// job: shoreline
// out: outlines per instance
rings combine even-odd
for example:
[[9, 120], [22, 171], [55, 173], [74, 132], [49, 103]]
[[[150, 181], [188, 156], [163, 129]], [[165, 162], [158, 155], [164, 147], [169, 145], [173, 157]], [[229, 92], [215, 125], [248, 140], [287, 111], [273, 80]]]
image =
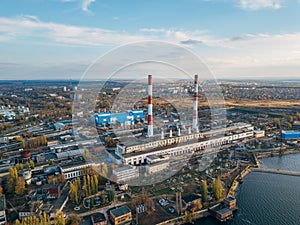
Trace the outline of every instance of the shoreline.
[[[247, 175], [251, 173], [251, 168], [261, 168], [261, 165], [258, 159], [267, 158], [275, 156], [280, 156], [279, 152], [278, 151], [276, 155], [273, 154], [272, 156], [272, 151], [268, 152], [266, 152], [261, 154], [255, 155], [257, 154], [253, 153], [254, 161], [255, 159], [256, 164], [252, 166], [249, 165], [238, 174], [233, 181], [227, 194], [226, 197], [236, 197], [236, 196], [238, 192], [238, 188], [240, 184], [239, 179], [244, 179]], [[160, 223], [156, 224], [157, 225], [165, 225], [172, 224], [172, 225], [176, 224], [180, 225], [185, 223], [182, 223], [183, 215], [170, 220], [164, 221]], [[193, 221], [196, 220], [208, 217], [210, 215], [207, 208], [194, 213], [194, 217]], [[300, 150], [289, 150], [285, 152], [281, 155], [300, 154]], [[218, 202], [215, 206], [219, 204]]]

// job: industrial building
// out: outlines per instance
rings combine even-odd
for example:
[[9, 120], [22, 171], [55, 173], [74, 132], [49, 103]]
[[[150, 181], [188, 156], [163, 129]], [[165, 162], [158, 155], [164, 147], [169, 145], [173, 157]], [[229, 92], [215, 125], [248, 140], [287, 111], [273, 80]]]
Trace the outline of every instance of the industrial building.
[[146, 137], [137, 137], [133, 139], [129, 137], [119, 138], [120, 142], [116, 147], [115, 151], [110, 154], [111, 159], [121, 167], [112, 171], [118, 177], [118, 181], [126, 181], [138, 177], [139, 173], [136, 166], [145, 165], [146, 175], [157, 173], [169, 167], [170, 159], [175, 160], [183, 157], [188, 158], [197, 152], [203, 151], [224, 145], [247, 138], [262, 137], [265, 135], [264, 131], [254, 131], [254, 127], [250, 124], [244, 123], [237, 123], [230, 126], [204, 132], [199, 132], [198, 115], [198, 76], [196, 75], [194, 80], [193, 119], [191, 126], [180, 127], [178, 126], [173, 131], [171, 127], [170, 130], [167, 134], [162, 127], [161, 131], [161, 135], [154, 135], [153, 131], [152, 92], [152, 75], [148, 75], [148, 100], [147, 133]]
[[291, 139], [300, 139], [300, 131], [294, 130], [290, 130], [284, 131], [284, 129], [281, 133], [281, 135], [282, 139], [286, 140]]
[[117, 123], [118, 122], [121, 124], [126, 125], [130, 125], [136, 122], [144, 122], [144, 112], [141, 110], [140, 110], [134, 109], [136, 110], [131, 110], [127, 113], [117, 113], [113, 114], [109, 112], [99, 112], [94, 114], [94, 116], [95, 122], [97, 126], [106, 126]]
[[120, 167], [113, 170], [113, 175], [115, 175], [118, 182], [120, 182], [130, 180], [139, 177], [139, 172], [137, 167], [133, 166], [122, 166], [124, 167]]

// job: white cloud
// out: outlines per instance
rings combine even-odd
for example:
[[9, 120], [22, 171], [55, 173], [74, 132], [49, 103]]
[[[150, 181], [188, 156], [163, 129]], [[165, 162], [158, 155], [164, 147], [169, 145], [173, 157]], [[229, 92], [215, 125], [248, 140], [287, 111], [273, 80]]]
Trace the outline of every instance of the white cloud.
[[0, 17], [0, 30], [1, 36], [0, 40], [12, 40], [17, 41], [27, 39], [30, 43], [30, 39], [38, 38], [46, 44], [52, 43], [74, 45], [92, 46], [113, 45], [143, 40], [147, 38], [140, 35], [132, 35], [125, 32], [121, 32], [103, 29], [99, 28], [83, 27], [73, 26], [54, 23], [48, 22], [43, 22], [38, 20], [38, 18], [33, 19], [32, 17], [24, 16], [19, 16], [15, 18], [6, 18]]
[[89, 5], [97, 0], [83, 0], [82, 3], [82, 10], [86, 12], [89, 12]]
[[4, 42], [28, 44], [36, 44], [36, 39], [40, 44], [56, 46], [65, 45], [73, 47], [81, 46], [117, 46], [130, 42], [134, 42], [148, 40], [157, 40], [166, 41], [183, 45], [190, 48], [204, 58], [210, 67], [218, 74], [230, 74], [239, 69], [243, 70], [241, 74], [248, 69], [259, 71], [259, 68], [265, 68], [266, 73], [268, 68], [275, 73], [280, 73], [274, 68], [285, 68], [288, 74], [296, 73], [295, 68], [300, 67], [300, 32], [287, 34], [270, 34], [266, 33], [254, 34], [246, 34], [231, 38], [227, 38], [219, 39], [212, 36], [206, 31], [191, 31], [160, 28], [142, 28], [136, 33], [130, 33], [122, 31], [112, 30], [90, 27], [81, 27], [40, 21], [37, 17], [31, 15], [29, 16], [19, 16], [15, 18], [8, 18], [0, 17], [0, 42]]
[[284, 4], [285, 0], [239, 0], [239, 6], [244, 9], [251, 10], [257, 10], [265, 8], [268, 8], [276, 10], [281, 8], [283, 2]]

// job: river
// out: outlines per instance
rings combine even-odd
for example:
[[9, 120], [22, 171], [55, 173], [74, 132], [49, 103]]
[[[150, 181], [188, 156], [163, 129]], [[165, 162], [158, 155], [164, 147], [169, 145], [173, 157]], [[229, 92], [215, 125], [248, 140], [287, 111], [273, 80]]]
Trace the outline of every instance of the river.
[[[252, 172], [245, 178], [243, 183], [239, 188], [237, 198], [237, 204], [239, 209], [235, 212], [233, 219], [225, 223], [221, 223], [212, 218], [207, 218], [199, 220], [194, 224], [201, 225], [212, 225], [216, 224], [235, 225], [300, 225], [300, 177], [290, 176], [286, 175], [272, 174]], [[276, 157], [261, 159], [262, 166], [267, 168], [297, 171], [300, 171], [300, 154], [296, 154], [292, 155], [287, 155], [280, 157]]]

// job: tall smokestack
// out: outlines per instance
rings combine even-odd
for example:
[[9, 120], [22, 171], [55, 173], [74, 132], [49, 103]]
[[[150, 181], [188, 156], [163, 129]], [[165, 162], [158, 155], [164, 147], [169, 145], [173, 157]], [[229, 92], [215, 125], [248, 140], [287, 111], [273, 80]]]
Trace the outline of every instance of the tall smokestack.
[[193, 113], [193, 118], [192, 129], [196, 132], [198, 132], [198, 75], [195, 75], [194, 86], [194, 96]]
[[148, 133], [147, 131], [148, 137], [152, 137], [153, 135], [153, 121], [152, 104], [152, 75], [148, 75]]

